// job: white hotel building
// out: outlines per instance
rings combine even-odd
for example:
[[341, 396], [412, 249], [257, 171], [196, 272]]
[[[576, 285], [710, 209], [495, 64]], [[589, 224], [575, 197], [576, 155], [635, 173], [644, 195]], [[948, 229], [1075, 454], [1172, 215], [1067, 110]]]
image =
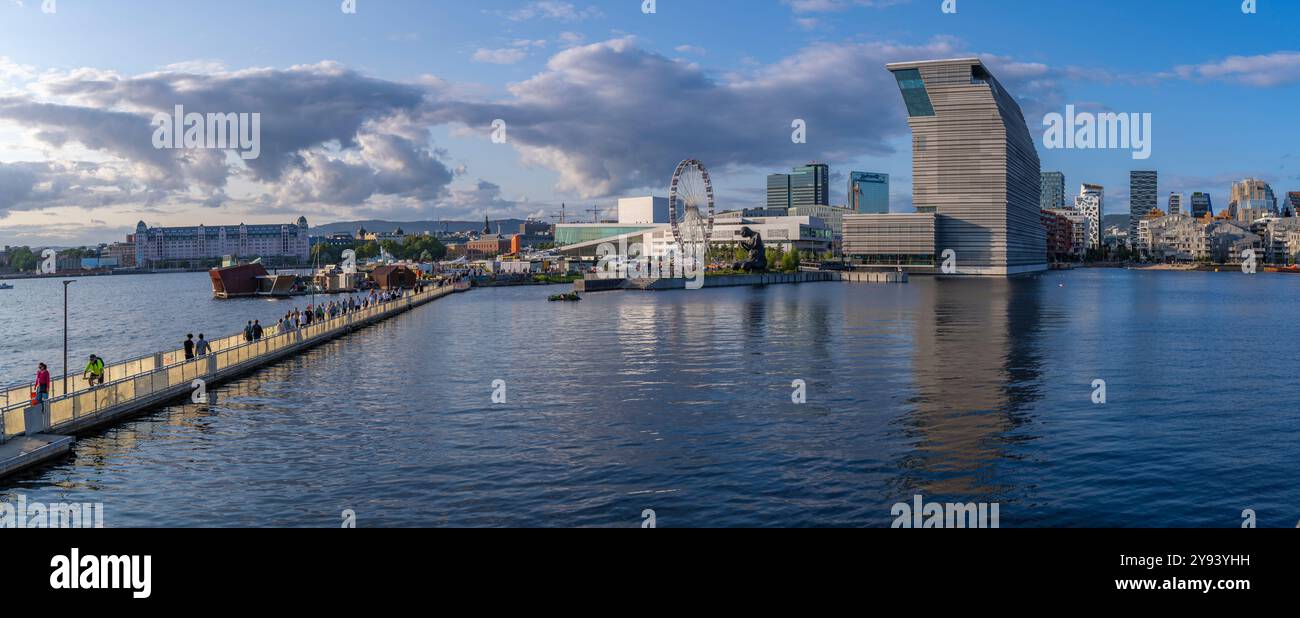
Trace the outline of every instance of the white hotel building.
[[246, 259], [262, 258], [267, 263], [285, 265], [308, 264], [310, 249], [307, 219], [301, 216], [296, 223], [288, 224], [216, 226], [176, 227], [149, 227], [142, 221], [137, 224], [135, 237], [137, 264], [143, 268], [182, 264], [195, 265], [221, 259], [227, 256]]

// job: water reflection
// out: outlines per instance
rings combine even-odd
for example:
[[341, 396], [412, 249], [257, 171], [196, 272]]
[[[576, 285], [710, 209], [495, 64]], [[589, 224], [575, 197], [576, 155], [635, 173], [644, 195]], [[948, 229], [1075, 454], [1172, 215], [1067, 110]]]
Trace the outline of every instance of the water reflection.
[[938, 280], [920, 286], [915, 322], [913, 366], [916, 393], [910, 400], [911, 411], [900, 419], [914, 443], [914, 450], [903, 459], [900, 495], [918, 492], [933, 497], [948, 496], [963, 500], [996, 501], [1016, 489], [997, 482], [996, 466], [1007, 457], [1008, 433], [1027, 421], [1027, 412], [1040, 397], [1042, 352], [1039, 348], [1041, 281], [1036, 279], [1010, 280]]

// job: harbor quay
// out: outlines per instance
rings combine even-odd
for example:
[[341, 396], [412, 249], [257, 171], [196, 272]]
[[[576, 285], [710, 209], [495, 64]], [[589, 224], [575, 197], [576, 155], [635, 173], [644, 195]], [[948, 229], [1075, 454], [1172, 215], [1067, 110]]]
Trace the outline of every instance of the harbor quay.
[[[873, 283], [908, 283], [909, 277], [907, 272], [825, 271], [806, 271], [794, 273], [765, 273], [714, 275], [704, 276], [700, 288], [716, 288], [830, 282]], [[658, 291], [690, 289], [690, 280], [683, 278], [628, 278], [606, 277], [596, 273], [574, 282], [574, 292], [592, 292], [624, 290]]]
[[169, 350], [105, 367], [105, 384], [93, 386], [79, 376], [68, 376], [68, 389], [64, 393], [62, 380], [52, 380], [50, 399], [34, 406], [28, 386], [5, 389], [6, 401], [0, 409], [0, 478], [68, 454], [77, 434], [101, 428], [175, 400], [186, 398], [196, 403], [206, 403], [210, 395], [207, 389], [354, 331], [401, 314], [441, 298], [471, 289], [469, 282], [455, 282], [347, 313], [295, 329], [269, 328], [264, 338], [248, 342], [241, 333], [213, 341], [210, 353], [187, 361], [182, 350]]

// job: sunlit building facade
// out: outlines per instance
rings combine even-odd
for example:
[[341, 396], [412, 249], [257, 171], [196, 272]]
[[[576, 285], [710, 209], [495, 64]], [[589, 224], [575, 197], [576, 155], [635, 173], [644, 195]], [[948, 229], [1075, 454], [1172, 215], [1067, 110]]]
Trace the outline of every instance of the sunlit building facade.
[[896, 63], [886, 67], [894, 74], [903, 97], [913, 135], [913, 202], [918, 212], [936, 214], [936, 252], [954, 251], [958, 275], [1007, 276], [1047, 270], [1046, 233], [1041, 220], [1041, 169], [1034, 142], [1019, 105], [978, 58]]
[[300, 217], [296, 223], [279, 225], [245, 225], [178, 227], [149, 227], [142, 221], [137, 224], [135, 239], [136, 262], [141, 267], [154, 267], [173, 264], [198, 264], [227, 257], [250, 259], [261, 258], [268, 263], [285, 264], [305, 264], [309, 262], [310, 243], [306, 217]]

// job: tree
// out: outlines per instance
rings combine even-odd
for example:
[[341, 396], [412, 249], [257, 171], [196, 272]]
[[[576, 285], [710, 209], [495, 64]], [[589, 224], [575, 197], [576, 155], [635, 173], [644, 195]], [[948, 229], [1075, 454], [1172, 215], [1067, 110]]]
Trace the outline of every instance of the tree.
[[370, 259], [379, 256], [379, 246], [375, 241], [370, 241], [355, 247], [356, 257], [359, 260]]
[[800, 252], [796, 249], [786, 253], [782, 258], [781, 268], [785, 271], [790, 272], [797, 272], [800, 267]]
[[447, 249], [436, 237], [419, 235], [406, 237], [399, 249], [400, 253], [394, 252], [394, 256], [404, 259], [418, 259], [422, 261], [432, 261], [442, 259], [447, 254]]
[[353, 245], [339, 246], [333, 246], [327, 243], [319, 243], [311, 248], [311, 257], [314, 264], [339, 264], [342, 260], [342, 254], [346, 249], [353, 248]]
[[10, 248], [10, 266], [20, 272], [34, 271], [40, 261], [28, 246]]

